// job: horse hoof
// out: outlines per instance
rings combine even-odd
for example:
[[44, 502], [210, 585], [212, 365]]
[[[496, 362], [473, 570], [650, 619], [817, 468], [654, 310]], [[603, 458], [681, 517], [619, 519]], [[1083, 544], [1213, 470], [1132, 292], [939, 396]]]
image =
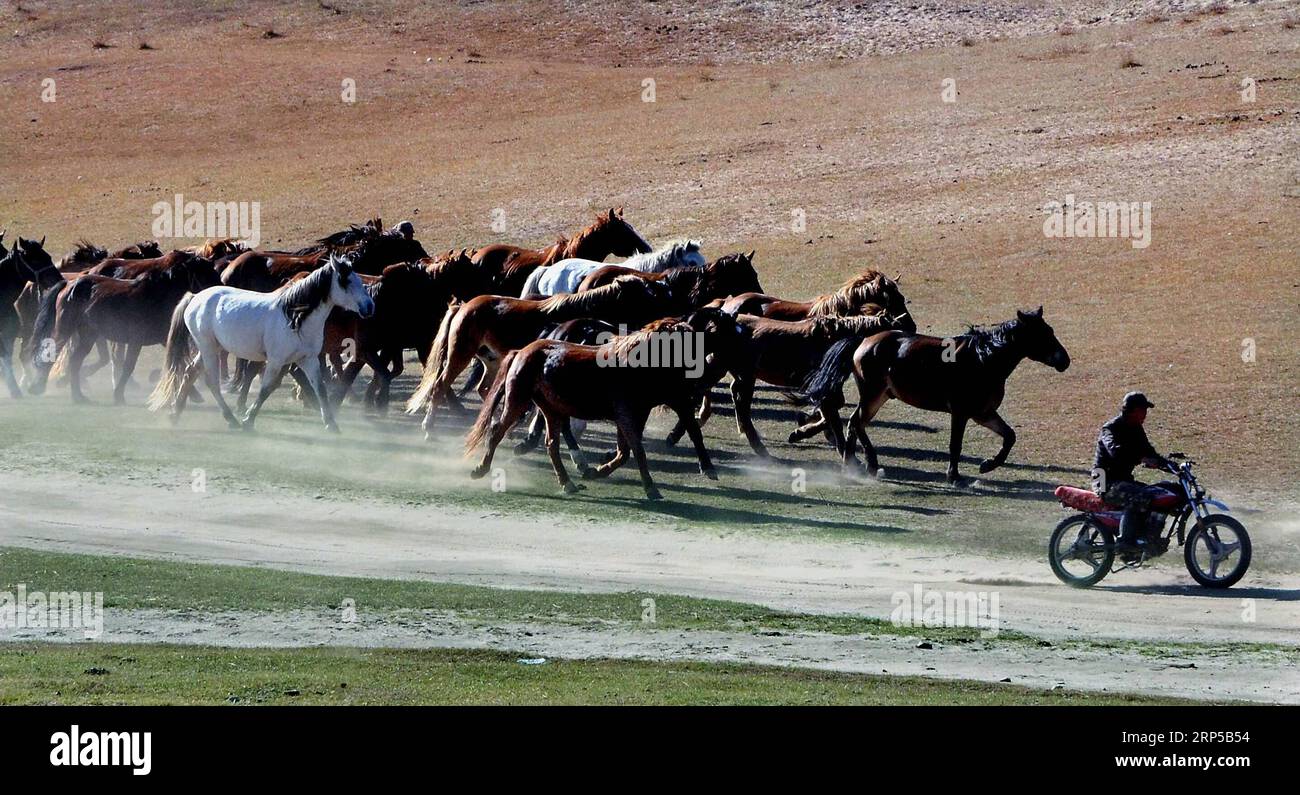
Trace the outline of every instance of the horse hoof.
[[655, 501], [662, 500], [664, 495], [656, 489], [652, 490], [646, 490], [646, 497], [648, 500]]
[[341, 434], [339, 427], [335, 424], [332, 423], [325, 426], [327, 431], [334, 434]]
[[480, 479], [486, 475], [489, 470], [485, 467], [479, 466], [481, 467], [475, 467], [470, 473], [470, 477], [473, 479]]
[[524, 455], [532, 449], [532, 446], [526, 442], [522, 442], [515, 445], [512, 449], [513, 454], [517, 456]]
[[719, 476], [716, 470], [717, 469], [710, 468], [702, 470], [702, 474], [709, 479], [715, 481], [719, 481]]
[[571, 494], [576, 493], [584, 488], [583, 486], [577, 483], [570, 481], [564, 483], [562, 488], [564, 493]]
[[800, 441], [800, 437], [797, 431], [793, 431], [789, 433], [787, 440], [791, 445]]
[[665, 439], [666, 446], [670, 448], [675, 447], [680, 439], [680, 437], [670, 433]]
[[999, 465], [991, 460], [985, 460], [980, 463], [978, 470], [981, 474], [986, 474], [996, 468]]
[[581, 477], [586, 480], [597, 479], [598, 474], [596, 469], [588, 466], [583, 468], [580, 472]]

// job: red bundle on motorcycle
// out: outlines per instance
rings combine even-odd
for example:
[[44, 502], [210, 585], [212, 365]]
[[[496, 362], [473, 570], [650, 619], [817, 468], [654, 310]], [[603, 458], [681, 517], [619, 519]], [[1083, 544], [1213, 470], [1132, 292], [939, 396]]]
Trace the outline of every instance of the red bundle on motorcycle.
[[1089, 490], [1081, 489], [1064, 485], [1055, 488], [1054, 494], [1064, 506], [1090, 513], [1105, 512], [1108, 508], [1101, 497]]

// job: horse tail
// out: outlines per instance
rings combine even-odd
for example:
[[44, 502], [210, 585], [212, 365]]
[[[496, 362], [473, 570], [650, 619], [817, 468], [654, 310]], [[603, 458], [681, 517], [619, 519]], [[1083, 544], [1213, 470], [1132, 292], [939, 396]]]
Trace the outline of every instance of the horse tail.
[[54, 302], [53, 321], [53, 341], [59, 352], [48, 375], [57, 378], [64, 374], [71, 356], [72, 346], [67, 343], [79, 332], [87, 305], [92, 300], [95, 285], [94, 280], [86, 277], [80, 277], [57, 292]]
[[505, 395], [507, 382], [509, 378], [511, 368], [517, 357], [519, 350], [511, 350], [502, 360], [494, 380], [484, 400], [476, 420], [466, 438], [465, 445], [465, 454], [468, 458], [487, 436], [497, 410]]
[[195, 294], [187, 292], [174, 309], [170, 323], [166, 343], [164, 371], [148, 400], [149, 411], [155, 411], [172, 404], [180, 393], [187, 369], [192, 359], [192, 350], [193, 337], [185, 321], [185, 313]]
[[406, 403], [406, 413], [415, 414], [422, 410], [432, 397], [439, 377], [445, 366], [450, 347], [449, 341], [451, 324], [461, 307], [449, 307], [444, 314], [420, 382], [415, 391]]
[[59, 285], [48, 290], [40, 297], [37, 314], [34, 322], [30, 342], [26, 345], [30, 353], [31, 374], [28, 379], [27, 389], [31, 394], [38, 395], [44, 392], [53, 360], [49, 346], [54, 345], [57, 351], [57, 343], [54, 338], [54, 332], [57, 316], [57, 302], [66, 285]]
[[805, 379], [799, 391], [802, 396], [812, 403], [819, 403], [842, 386], [852, 370], [853, 357], [862, 338], [857, 336], [851, 336], [837, 341], [829, 347], [818, 365]]

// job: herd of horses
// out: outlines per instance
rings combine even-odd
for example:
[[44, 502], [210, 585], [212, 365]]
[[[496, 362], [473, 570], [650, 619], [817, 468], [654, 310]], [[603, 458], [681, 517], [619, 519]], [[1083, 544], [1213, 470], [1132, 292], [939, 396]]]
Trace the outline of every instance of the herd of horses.
[[[717, 477], [700, 429], [711, 414], [711, 390], [728, 376], [737, 427], [758, 457], [769, 455], [750, 414], [754, 391], [761, 380], [811, 409], [788, 434], [791, 442], [823, 435], [846, 467], [860, 467], [855, 450], [861, 442], [869, 475], [880, 467], [866, 429], [889, 398], [952, 415], [948, 479], [956, 482], [964, 430], [972, 419], [1001, 437], [1001, 450], [978, 467], [983, 474], [1005, 463], [1016, 434], [998, 414], [1008, 376], [1026, 357], [1064, 371], [1070, 358], [1038, 308], [1001, 323], [942, 338], [920, 334], [897, 280], [869, 268], [831, 292], [804, 303], [764, 294], [751, 251], [706, 260], [698, 240], [675, 241], [655, 250], [624, 218], [622, 208], [602, 212], [582, 231], [540, 250], [500, 244], [428, 255], [408, 222], [389, 229], [377, 218], [332, 234], [296, 251], [256, 251], [231, 238], [165, 252], [150, 240], [111, 252], [85, 242], [55, 263], [40, 241], [20, 238], [8, 249], [0, 232], [0, 372], [12, 397], [45, 392], [52, 377], [66, 383], [75, 402], [86, 401], [81, 382], [88, 373], [112, 364], [114, 401], [122, 404], [142, 347], [163, 345], [165, 366], [148, 404], [177, 420], [189, 401], [201, 401], [200, 378], [231, 428], [251, 430], [258, 411], [287, 374], [297, 381], [303, 401], [318, 408], [327, 429], [337, 430], [334, 413], [366, 366], [374, 372], [363, 398], [376, 412], [387, 410], [391, 381], [402, 373], [405, 352], [415, 350], [424, 373], [405, 410], [422, 416], [426, 437], [437, 436], [439, 411], [470, 415], [460, 398], [475, 387], [483, 400], [466, 438], [467, 456], [485, 448], [473, 476], [487, 474], [499, 443], [532, 411], [534, 418], [516, 453], [544, 444], [563, 489], [577, 490], [560, 456], [562, 439], [584, 479], [605, 476], [633, 456], [649, 499], [659, 498], [646, 459], [642, 436], [651, 411], [664, 406], [677, 416], [668, 444], [690, 436], [704, 476]], [[627, 366], [635, 348], [665, 334], [695, 340], [703, 353], [702, 367], [670, 359], [651, 366]], [[607, 459], [591, 467], [577, 439], [587, 421], [610, 421], [617, 430], [617, 447]], [[850, 378], [858, 395], [846, 429], [841, 415]], [[259, 393], [248, 407], [249, 385], [260, 371]]]

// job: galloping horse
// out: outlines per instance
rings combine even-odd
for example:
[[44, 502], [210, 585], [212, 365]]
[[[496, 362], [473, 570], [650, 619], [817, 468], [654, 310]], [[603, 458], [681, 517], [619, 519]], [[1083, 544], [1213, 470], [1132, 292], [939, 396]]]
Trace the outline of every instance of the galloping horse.
[[[506, 433], [518, 422], [530, 404], [536, 405], [546, 419], [548, 453], [556, 476], [566, 493], [579, 488], [571, 481], [559, 456], [558, 439], [562, 432], [572, 440], [568, 428], [569, 418], [613, 421], [619, 430], [615, 456], [589, 472], [588, 477], [604, 477], [625, 462], [629, 451], [635, 456], [647, 498], [654, 500], [663, 498], [651, 478], [642, 442], [644, 427], [652, 409], [665, 404], [684, 422], [695, 446], [701, 472], [711, 479], [718, 478], [691, 412], [700, 390], [713, 382], [741, 348], [745, 333], [732, 316], [715, 309], [701, 309], [682, 319], [660, 320], [645, 329], [597, 347], [552, 340], [537, 340], [508, 356], [493, 383], [466, 441], [467, 455], [486, 441], [486, 451], [471, 476], [479, 478], [489, 471], [494, 453]], [[678, 362], [666, 362], [657, 367], [627, 366], [637, 346], [651, 345], [656, 335], [678, 335], [701, 338], [707, 364], [698, 374]]]
[[[212, 261], [186, 254], [167, 269], [148, 269], [130, 280], [97, 274], [79, 276], [60, 290], [47, 293], [34, 328], [37, 337], [44, 339], [52, 325], [55, 346], [60, 351], [53, 370], [68, 372], [73, 401], [86, 402], [81, 386], [81, 364], [100, 338], [126, 346], [124, 354], [115, 374], [114, 403], [124, 403], [124, 392], [143, 346], [163, 344], [166, 340], [167, 324], [173, 309], [187, 291], [198, 290], [218, 283]], [[42, 391], [52, 370], [42, 361], [34, 363], [37, 372], [33, 392]]]
[[950, 482], [958, 482], [958, 467], [966, 424], [972, 419], [1000, 436], [1003, 444], [997, 454], [979, 465], [981, 475], [1003, 465], [1016, 439], [1015, 431], [997, 414], [1005, 393], [1005, 382], [1025, 357], [1064, 372], [1070, 365], [1070, 356], [1043, 318], [1042, 306], [1032, 312], [1018, 311], [1016, 318], [989, 328], [972, 328], [966, 333], [948, 339], [891, 331], [870, 336], [857, 345], [834, 345], [805, 385], [804, 391], [812, 400], [820, 400], [830, 391], [838, 390], [851, 371], [858, 386], [859, 404], [850, 418], [850, 431], [844, 447], [844, 464], [854, 462], [855, 438], [861, 438], [867, 457], [867, 472], [873, 476], [879, 471], [876, 453], [865, 429], [886, 401], [895, 398], [922, 409], [950, 413], [952, 420], [947, 477]]
[[293, 252], [251, 250], [243, 252], [233, 259], [221, 273], [221, 283], [227, 286], [260, 292], [269, 292], [280, 287], [296, 274], [317, 270], [332, 254], [348, 255], [357, 273], [377, 275], [388, 265], [419, 260], [428, 256], [420, 242], [385, 229], [381, 220], [376, 218], [362, 225], [353, 225], [346, 229], [320, 239], [308, 246]]
[[[473, 265], [463, 250], [459, 255], [452, 252], [436, 260], [389, 266], [369, 289], [376, 304], [372, 317], [355, 322], [351, 338], [354, 342], [353, 358], [340, 370], [336, 406], [346, 396], [362, 367], [368, 364], [375, 375], [366, 393], [366, 403], [382, 411], [387, 410], [390, 382], [403, 372], [403, 354], [406, 349], [415, 349], [422, 365], [427, 364], [436, 335], [451, 301], [463, 294], [463, 281], [457, 273]], [[331, 343], [339, 337], [338, 332], [328, 327], [326, 349], [332, 357], [336, 353]], [[335, 313], [330, 322], [331, 326], [342, 323]]]
[[29, 289], [44, 290], [62, 283], [64, 279], [43, 247], [44, 238], [39, 242], [20, 237], [12, 250], [6, 250], [2, 242], [4, 234], [0, 231], [0, 372], [12, 397], [17, 398], [22, 396], [13, 368], [14, 341], [23, 331], [24, 323], [16, 305], [20, 295]]
[[[374, 301], [346, 258], [332, 255], [324, 265], [280, 292], [268, 294], [221, 286], [183, 297], [173, 312], [167, 337], [165, 374], [149, 399], [151, 411], [171, 404], [173, 422], [179, 419], [191, 387], [201, 373], [230, 428], [252, 430], [257, 413], [281, 381], [290, 365], [298, 365], [314, 388], [326, 429], [338, 432], [319, 363], [327, 316], [337, 306], [368, 318], [374, 311]], [[248, 361], [265, 362], [258, 398], [242, 421], [236, 418], [220, 392], [219, 357], [223, 350]]]
[[541, 300], [518, 299], [501, 296], [479, 296], [461, 305], [454, 314], [448, 313], [439, 330], [429, 362], [419, 386], [407, 403], [408, 414], [425, 410], [424, 428], [427, 438], [431, 438], [434, 412], [440, 399], [451, 399], [450, 386], [473, 358], [484, 352], [494, 361], [485, 363], [490, 373], [495, 373], [496, 363], [508, 351], [518, 349], [537, 339], [549, 325], [580, 317], [603, 319], [638, 327], [662, 315], [670, 294], [664, 286], [633, 277], [625, 277], [601, 288], [577, 294], [564, 294]]
[[[576, 292], [586, 276], [604, 266], [602, 262], [575, 258], [562, 260], [544, 268], [538, 268], [532, 271], [521, 290], [520, 297], [547, 297], [558, 294]], [[703, 266], [707, 262], [699, 250], [701, 244], [694, 240], [669, 243], [662, 248], [643, 254], [636, 254], [619, 264], [622, 268], [647, 273], [661, 273], [671, 268], [686, 266]]]
[[473, 255], [473, 261], [481, 270], [483, 279], [491, 285], [490, 292], [501, 295], [520, 295], [524, 283], [530, 274], [539, 267], [548, 266], [565, 259], [582, 259], [601, 261], [611, 255], [625, 257], [652, 251], [652, 247], [623, 217], [623, 209], [620, 207], [598, 215], [594, 222], [571, 238], [561, 237], [552, 245], [542, 249], [531, 249], [505, 244], [493, 244], [478, 249]]

